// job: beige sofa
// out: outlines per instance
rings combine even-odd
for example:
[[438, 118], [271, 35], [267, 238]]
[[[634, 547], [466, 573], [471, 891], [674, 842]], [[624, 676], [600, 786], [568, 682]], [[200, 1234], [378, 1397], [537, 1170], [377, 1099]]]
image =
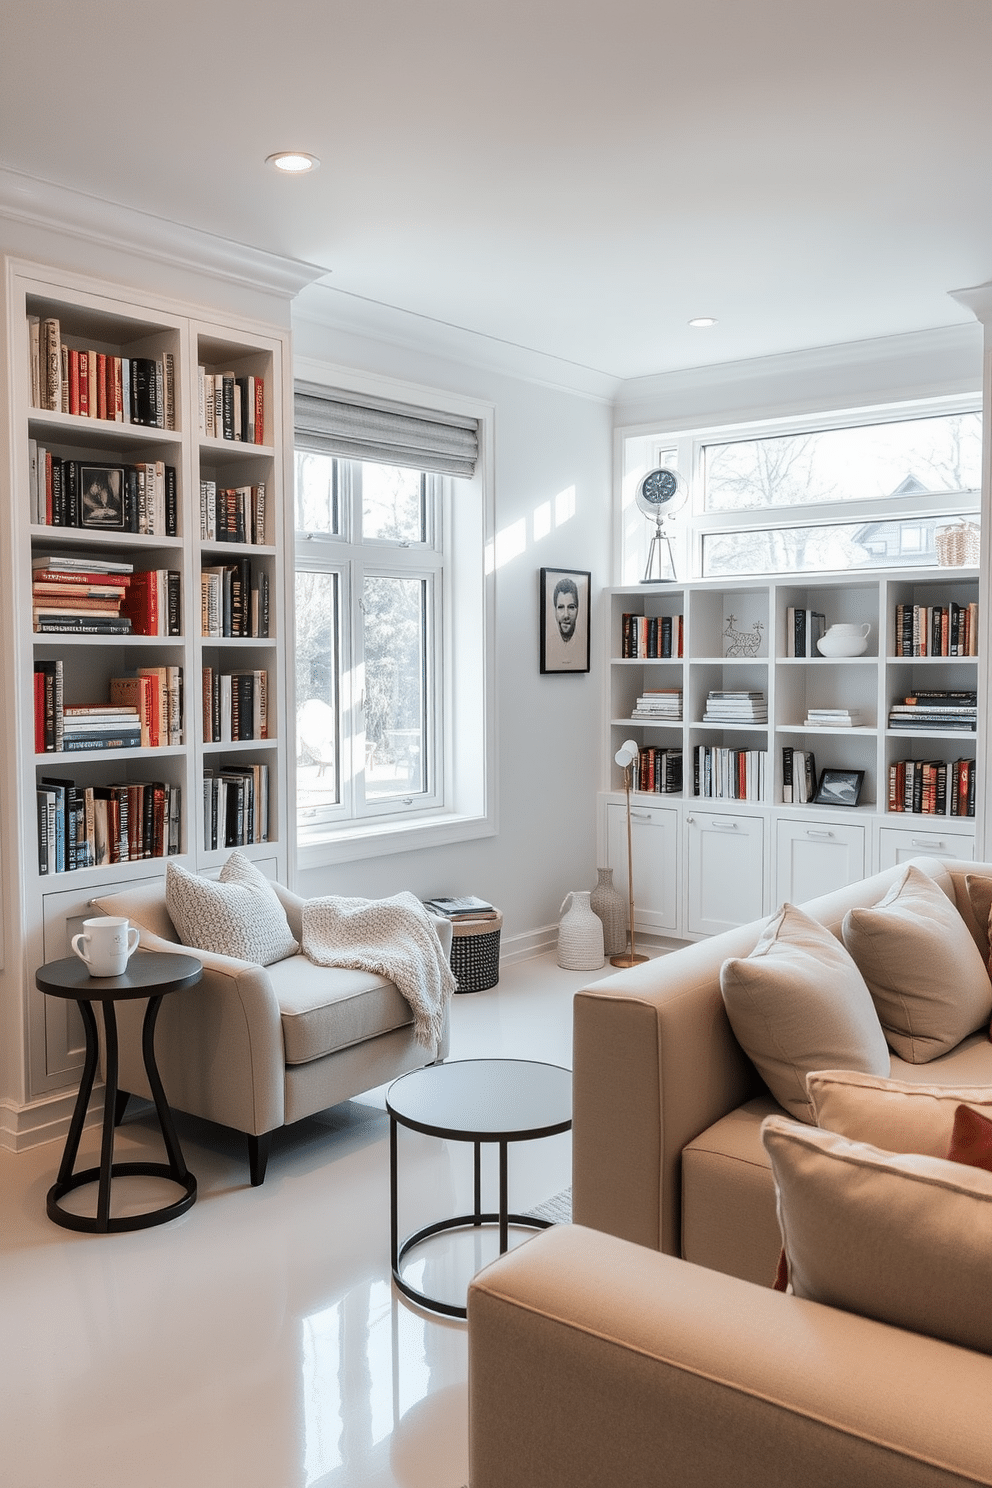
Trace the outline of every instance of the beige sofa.
[[[766, 1114], [782, 1113], [733, 1035], [720, 993], [720, 969], [727, 958], [748, 955], [767, 921], [761, 921], [690, 945], [631, 969], [618, 972], [578, 993], [574, 1001], [573, 1215], [575, 1222], [763, 1285], [772, 1284], [780, 1245], [770, 1164], [760, 1139], [760, 1123]], [[891, 1077], [910, 1081], [992, 1085], [992, 1042], [980, 1031], [931, 1063], [912, 1065], [892, 1055]], [[900, 866], [805, 904], [804, 909], [838, 936], [847, 910], [877, 903], [902, 874]], [[965, 883], [966, 873], [992, 876], [992, 865], [918, 858], [916, 864], [947, 887], [977, 941], [978, 936]]]
[[[197, 951], [205, 972], [197, 986], [164, 998], [156, 1029], [156, 1057], [170, 1107], [231, 1127], [247, 1136], [251, 1184], [259, 1185], [264, 1179], [272, 1132], [422, 1066], [445, 1058], [448, 1051], [448, 1018], [438, 1045], [428, 1050], [415, 1040], [411, 1008], [391, 980], [371, 973], [318, 966], [299, 953], [265, 967], [226, 956]], [[93, 901], [104, 914], [125, 916], [141, 930], [141, 947], [174, 952], [182, 948], [166, 907], [165, 881], [156, 879]], [[151, 1098], [140, 1048], [144, 1000], [118, 1005], [120, 1057], [118, 1120], [130, 1094]], [[303, 900], [281, 885], [273, 884], [297, 942], [301, 939]], [[433, 920], [446, 955], [451, 955], [451, 921]]]

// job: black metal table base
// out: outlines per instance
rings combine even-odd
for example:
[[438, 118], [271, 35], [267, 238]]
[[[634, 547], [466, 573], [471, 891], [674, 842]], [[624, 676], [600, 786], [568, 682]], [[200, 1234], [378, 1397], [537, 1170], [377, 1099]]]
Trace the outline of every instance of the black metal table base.
[[[86, 1050], [83, 1074], [57, 1179], [47, 1193], [47, 1216], [62, 1227], [88, 1233], [121, 1233], [150, 1227], [172, 1220], [188, 1210], [196, 1199], [197, 1181], [186, 1167], [154, 1057], [154, 1028], [163, 997], [159, 994], [149, 997], [142, 1030], [142, 1048], [145, 1067], [169, 1162], [113, 1162], [114, 1121], [118, 1092], [118, 1044], [116, 1018], [112, 1001], [103, 1001], [106, 1051], [106, 1080], [100, 1166], [73, 1173], [98, 1064], [98, 1037], [96, 1020], [90, 1000], [77, 1000], [86, 1036]], [[183, 1188], [182, 1196], [170, 1203], [134, 1214], [111, 1217], [110, 1210], [112, 1179], [132, 1176], [148, 1176], [168, 1179]], [[69, 1193], [92, 1182], [98, 1183], [97, 1215], [83, 1215], [61, 1207], [61, 1201]]]

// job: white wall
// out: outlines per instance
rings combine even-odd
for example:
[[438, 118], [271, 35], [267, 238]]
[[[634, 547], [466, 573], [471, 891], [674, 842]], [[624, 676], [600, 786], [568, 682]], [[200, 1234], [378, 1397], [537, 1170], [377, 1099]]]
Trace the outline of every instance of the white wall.
[[[296, 887], [302, 894], [341, 893], [382, 896], [407, 888], [423, 897], [441, 893], [476, 893], [495, 902], [504, 913], [504, 951], [539, 928], [557, 924], [560, 903], [570, 889], [592, 887], [596, 880], [596, 794], [600, 778], [601, 643], [594, 604], [590, 674], [542, 676], [539, 671], [539, 570], [543, 565], [591, 570], [594, 596], [610, 581], [611, 406], [606, 401], [503, 375], [300, 318], [293, 323], [296, 355], [492, 402], [495, 406], [495, 462], [497, 835], [469, 842], [302, 872]], [[574, 514], [555, 525], [556, 498], [574, 492]], [[551, 504], [551, 531], [535, 538], [535, 517]]]

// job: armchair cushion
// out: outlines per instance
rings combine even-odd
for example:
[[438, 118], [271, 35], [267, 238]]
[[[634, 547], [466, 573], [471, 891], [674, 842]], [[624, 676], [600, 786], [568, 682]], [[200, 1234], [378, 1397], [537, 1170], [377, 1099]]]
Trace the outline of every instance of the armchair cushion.
[[992, 1279], [992, 1174], [980, 1168], [918, 1154], [892, 1153], [772, 1115], [763, 1122], [762, 1137], [771, 1159], [776, 1184], [779, 1219], [794, 1295], [982, 1352], [992, 1354], [992, 1317], [984, 1304]]
[[959, 911], [939, 886], [912, 863], [877, 905], [851, 908], [843, 920], [843, 939], [868, 985], [888, 1041], [896, 1053], [911, 1063], [924, 1064], [953, 1048], [988, 1020], [992, 1011], [992, 983], [977, 946]]
[[299, 952], [299, 945], [292, 935], [284, 908], [267, 878], [241, 853], [234, 850], [224, 864], [216, 881], [199, 877], [174, 863], [168, 863], [166, 875], [166, 907], [183, 945], [267, 966]]
[[946, 1158], [951, 1145], [956, 1109], [963, 1103], [992, 1118], [992, 1086], [921, 1084], [842, 1070], [812, 1072], [806, 1079], [815, 1115], [815, 1124], [833, 1133], [892, 1152], [911, 1152]]

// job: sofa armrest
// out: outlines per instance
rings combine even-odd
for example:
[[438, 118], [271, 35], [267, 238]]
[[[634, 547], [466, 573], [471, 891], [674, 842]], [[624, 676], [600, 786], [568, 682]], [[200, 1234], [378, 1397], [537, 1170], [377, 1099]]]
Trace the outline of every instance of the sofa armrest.
[[992, 1358], [763, 1288], [576, 1226], [558, 1226], [518, 1247], [479, 1273], [468, 1292], [471, 1488], [572, 1488], [616, 1488], [712, 1488], [717, 1483], [749, 1488], [837, 1488], [838, 1483], [904, 1488], [992, 1483], [985, 1418], [992, 1377]]

